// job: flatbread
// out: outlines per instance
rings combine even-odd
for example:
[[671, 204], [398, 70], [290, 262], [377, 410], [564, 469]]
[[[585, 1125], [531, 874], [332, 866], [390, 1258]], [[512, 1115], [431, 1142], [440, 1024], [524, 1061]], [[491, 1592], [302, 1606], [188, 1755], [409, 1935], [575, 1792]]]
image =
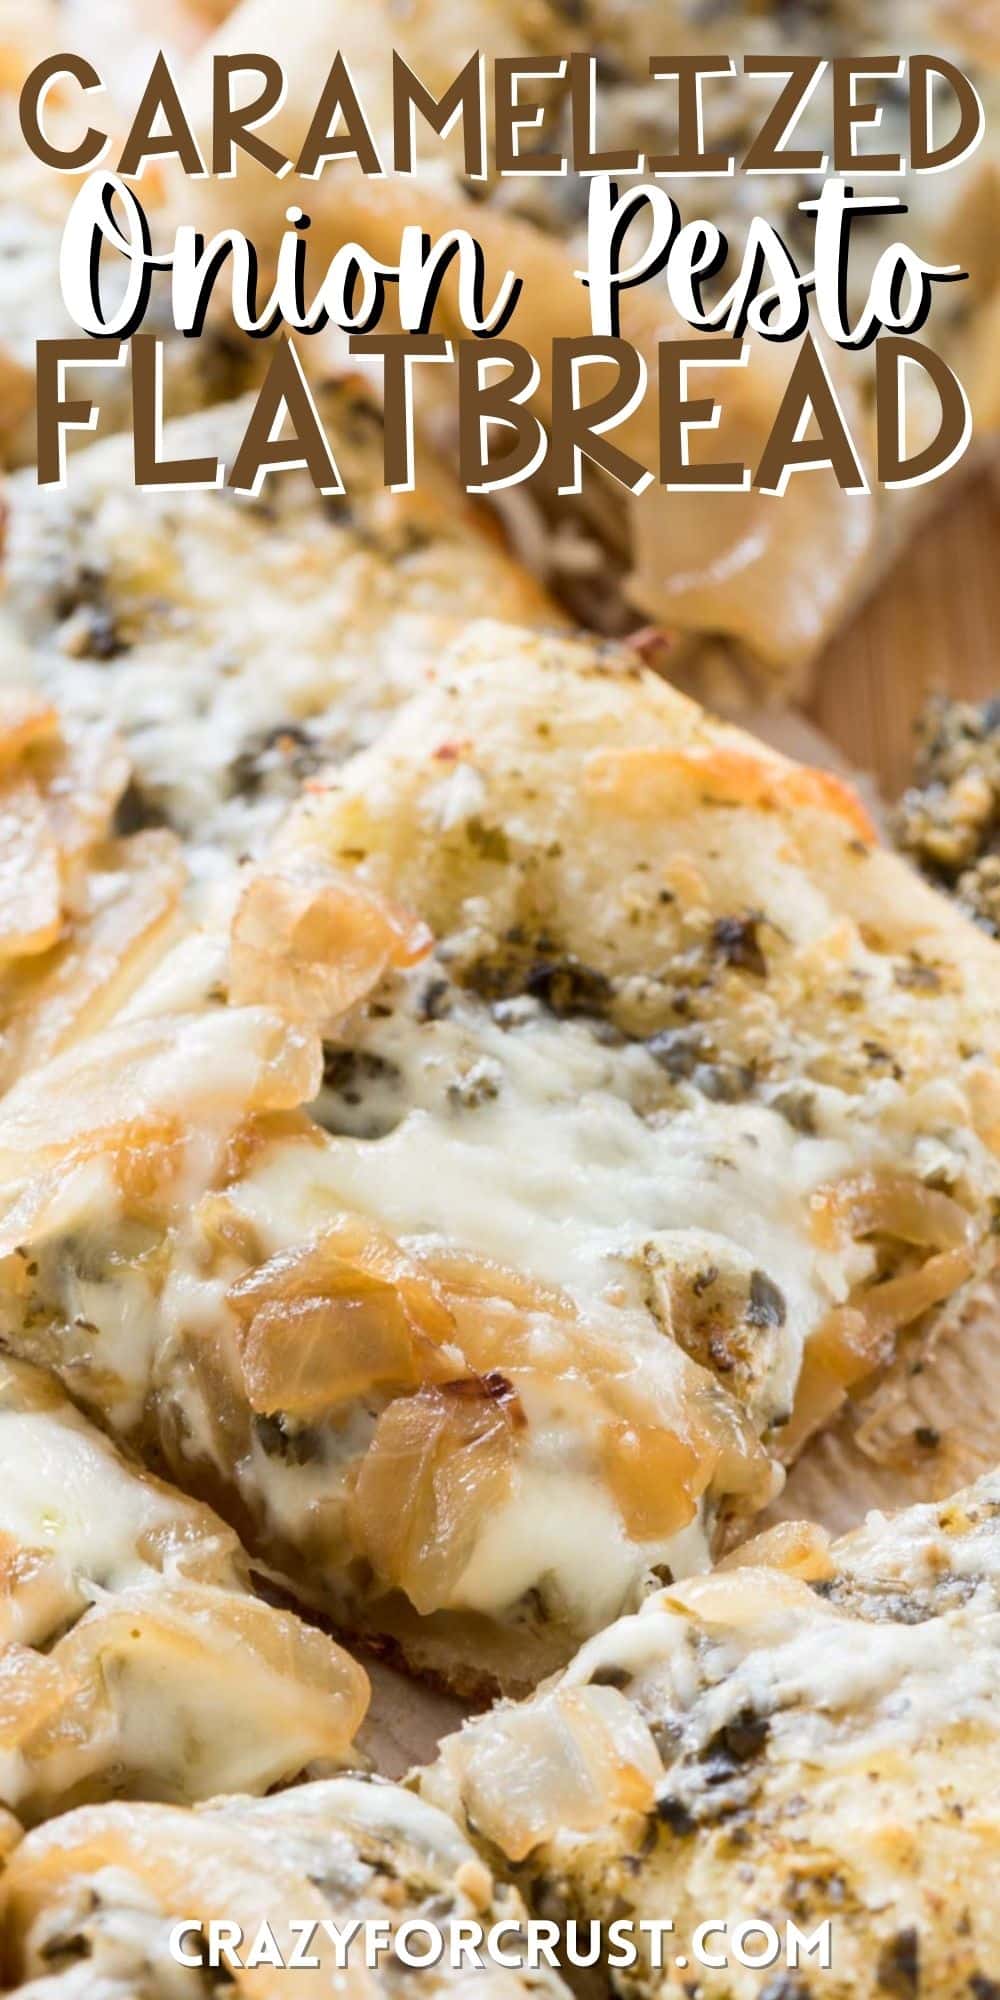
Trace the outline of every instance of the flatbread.
[[[902, 234], [933, 264], [961, 262], [971, 282], [938, 288], [931, 340], [966, 384], [980, 442], [987, 447], [998, 429], [996, 213], [1000, 183], [994, 139], [995, 27], [990, 14], [926, 0], [881, 10], [877, 26], [850, 0], [809, 7], [774, 5], [707, 10], [696, 0], [624, 8], [613, 0], [587, 0], [572, 12], [544, 0], [511, 8], [489, 0], [464, 0], [442, 41], [434, 5], [299, 8], [293, 47], [277, 0], [243, 0], [196, 58], [184, 86], [198, 130], [209, 131], [213, 56], [250, 48], [277, 56], [288, 70], [288, 98], [266, 130], [269, 141], [295, 160], [336, 50], [344, 54], [376, 143], [391, 160], [391, 72], [385, 51], [395, 46], [429, 90], [441, 93], [473, 51], [537, 59], [589, 47], [603, 64], [601, 144], [627, 145], [651, 156], [674, 150], [676, 111], [669, 84], [649, 82], [648, 59], [659, 52], [855, 55], [940, 51], [968, 70], [987, 108], [987, 138], [969, 162], [952, 172], [864, 182], [905, 198], [909, 213], [869, 224], [851, 259], [855, 288], [861, 298], [877, 253]], [[578, 505], [597, 528], [632, 608], [670, 628], [699, 636], [723, 635], [763, 685], [801, 692], [814, 656], [948, 485], [902, 493], [844, 494], [829, 471], [796, 477], [787, 506], [767, 494], [670, 492], [655, 481], [638, 498], [591, 471], [579, 503], [552, 498], [551, 519], [557, 525]], [[309, 216], [315, 269], [344, 241], [357, 240], [390, 265], [398, 259], [400, 227], [415, 223], [435, 234], [461, 223], [481, 242], [496, 278], [510, 268], [525, 281], [507, 332], [536, 354], [542, 370], [536, 403], [541, 417], [551, 414], [551, 340], [591, 333], [588, 296], [574, 274], [584, 260], [587, 182], [576, 176], [500, 177], [490, 160], [486, 180], [466, 180], [458, 131], [442, 142], [422, 130], [416, 173], [366, 180], [351, 160], [338, 160], [316, 179], [275, 178], [243, 157], [231, 182], [175, 183], [177, 214], [197, 209], [207, 230], [235, 221], [274, 256], [292, 194]], [[694, 442], [694, 455], [757, 466], [788, 382], [798, 344], [753, 342], [750, 366], [699, 370], [694, 394], [718, 397], [725, 411], [717, 432]], [[741, 255], [746, 224], [759, 210], [810, 265], [808, 224], [797, 208], [816, 188], [799, 177], [735, 175], [675, 184], [684, 216], [717, 219]], [[872, 482], [875, 420], [871, 359], [831, 349], [825, 351], [840, 401]], [[692, 334], [653, 284], [624, 295], [620, 329], [643, 352], [655, 381], [657, 342]], [[739, 159], [774, 98], [775, 79], [755, 88], [737, 76], [730, 90], [710, 84], [717, 128]], [[651, 470], [659, 463], [657, 404], [650, 396], [614, 439]], [[830, 154], [829, 74], [812, 99], [796, 143]], [[878, 145], [907, 153], [906, 98], [889, 83]], [[557, 84], [533, 77], [531, 101], [551, 107], [539, 143], [566, 152]], [[934, 394], [912, 393], [912, 447], [934, 435], [938, 414]], [[453, 288], [444, 286], [438, 316], [443, 331], [462, 333]]]
[[[901, 1355], [917, 1357], [993, 1270], [997, 1187], [995, 944], [881, 847], [852, 791], [713, 720], [622, 652], [488, 624], [471, 632], [369, 751], [315, 779], [266, 855], [239, 880], [228, 948], [202, 985], [182, 944], [105, 1029], [21, 1078], [0, 1109], [1, 1291], [13, 1346], [58, 1368], [87, 1406], [229, 1514], [261, 1554], [325, 1615], [469, 1697], [531, 1684], [658, 1581], [700, 1569], [768, 1504], [807, 1438]], [[126, 1299], [133, 1340], [116, 1341]]]
[[[707, 1918], [719, 1924], [696, 1973], [705, 2000], [751, 2000], [779, 1977], [838, 1999], [925, 1991], [947, 2000], [990, 1991], [1000, 1949], [992, 1881], [1000, 1826], [997, 1786], [1000, 1483], [995, 1472], [948, 1501], [881, 1518], [831, 1547], [815, 1529], [786, 1527], [741, 1552], [738, 1565], [648, 1598], [639, 1615], [602, 1634], [532, 1704], [498, 1709], [444, 1744], [439, 1764], [419, 1779], [422, 1794], [458, 1814], [496, 1865], [506, 1865], [557, 1918], [674, 1920], [660, 1970], [648, 1935], [638, 1937], [639, 1965], [611, 1979], [613, 1990], [645, 2000], [675, 1992], [676, 1965]], [[732, 1949], [742, 1921], [770, 1923], [778, 1952], [767, 1967], [767, 1936], [747, 1936], [752, 1969]], [[812, 1940], [828, 1925], [828, 1955], [787, 1960], [790, 1929]]]
[[30, 1824], [85, 1801], [116, 1795], [190, 1802], [233, 1787], [262, 1792], [307, 1770], [346, 1763], [366, 1707], [368, 1690], [365, 1673], [318, 1630], [254, 1597], [245, 1556], [231, 1530], [214, 1513], [144, 1473], [84, 1419], [45, 1372], [0, 1357], [0, 1580], [0, 1804]]
[[[167, 824], [183, 836], [196, 868], [215, 874], [261, 843], [316, 768], [370, 740], [396, 706], [424, 683], [449, 641], [485, 607], [516, 622], [558, 622], [559, 615], [533, 580], [513, 562], [490, 518], [477, 514], [429, 448], [422, 447], [418, 491], [394, 494], [383, 486], [383, 414], [380, 396], [361, 375], [340, 370], [318, 400], [346, 490], [343, 497], [318, 495], [306, 473], [279, 473], [256, 498], [229, 491], [134, 493], [130, 442], [114, 438], [78, 453], [65, 492], [39, 488], [28, 470], [9, 483], [0, 616], [4, 678], [36, 684], [70, 719], [117, 728], [130, 756], [133, 777], [120, 820], [124, 831]], [[250, 397], [168, 424], [163, 448], [168, 457], [210, 454], [231, 467], [252, 414]]]
[[[394, 1785], [335, 1778], [265, 1800], [219, 1799], [206, 1809], [190, 1813], [153, 1804], [79, 1811], [24, 1839], [0, 1883], [0, 1979], [26, 2000], [159, 2000], [178, 1992], [179, 1968], [169, 1949], [170, 1933], [180, 1919], [191, 1923], [185, 1949], [196, 1948], [195, 1925], [220, 1920], [243, 1928], [242, 1956], [249, 1955], [266, 1917], [285, 1960], [305, 1950], [320, 1963], [311, 1969], [231, 1968], [194, 1977], [266, 2000], [297, 2000], [298, 1995], [335, 1992], [350, 2000], [376, 2000], [404, 1989], [418, 2000], [473, 1991], [484, 2000], [568, 2000], [568, 1990], [553, 1970], [452, 1969], [447, 1962], [426, 1970], [403, 1966], [387, 1951], [380, 1968], [365, 1971], [363, 1939], [349, 1953], [346, 1971], [338, 1971], [334, 1939], [319, 1928], [324, 1921], [344, 1931], [356, 1921], [387, 1922], [391, 1938], [408, 1919], [509, 1926], [502, 1943], [510, 1956], [526, 1913], [517, 1892], [498, 1882], [451, 1820]], [[419, 1933], [408, 1948], [418, 1957], [427, 1947]]]

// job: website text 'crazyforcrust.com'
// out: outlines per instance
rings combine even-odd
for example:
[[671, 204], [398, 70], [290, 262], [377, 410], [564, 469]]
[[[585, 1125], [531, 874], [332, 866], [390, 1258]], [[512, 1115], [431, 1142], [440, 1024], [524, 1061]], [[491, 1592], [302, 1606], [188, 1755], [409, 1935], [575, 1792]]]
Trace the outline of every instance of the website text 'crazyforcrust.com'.
[[643, 1964], [656, 1971], [690, 1966], [713, 1969], [832, 1968], [833, 1960], [832, 1922], [825, 1920], [806, 1932], [790, 1920], [778, 1927], [763, 1917], [750, 1916], [737, 1921], [711, 1917], [698, 1923], [688, 1939], [679, 1938], [672, 1919], [596, 1921], [507, 1920], [486, 1925], [474, 1919], [456, 1919], [443, 1923], [416, 1917], [394, 1926], [384, 1919], [262, 1921], [251, 1931], [235, 1921], [190, 1919], [177, 1922], [170, 1933], [170, 1953], [175, 1962], [191, 1968], [250, 1970], [266, 1966], [302, 1971], [361, 1965], [376, 1971], [388, 1957], [407, 1968], [483, 1969], [489, 1965], [511, 1970], [603, 1965], [621, 1971]]

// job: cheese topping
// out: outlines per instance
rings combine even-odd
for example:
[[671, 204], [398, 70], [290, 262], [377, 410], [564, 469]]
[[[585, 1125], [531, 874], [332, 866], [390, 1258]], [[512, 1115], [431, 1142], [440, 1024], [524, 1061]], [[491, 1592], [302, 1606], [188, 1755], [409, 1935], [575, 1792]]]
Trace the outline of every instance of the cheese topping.
[[[128, 440], [111, 439], [77, 455], [65, 494], [38, 489], [28, 473], [11, 481], [5, 547], [4, 674], [38, 684], [70, 716], [113, 724], [129, 747], [134, 776], [121, 810], [126, 828], [167, 822], [185, 836], [198, 872], [225, 873], [226, 860], [259, 846], [288, 802], [321, 764], [370, 740], [387, 714], [429, 677], [443, 648], [485, 601], [511, 618], [554, 617], [542, 596], [478, 522], [449, 476], [428, 457], [417, 493], [396, 495], [383, 488], [381, 405], [357, 376], [328, 384], [321, 399], [323, 416], [346, 488], [345, 498], [319, 498], [305, 474], [280, 474], [257, 499], [216, 491], [135, 495]], [[224, 464], [234, 457], [252, 412], [250, 398], [166, 426], [165, 451], [174, 456], [213, 450]]]
[[[362, 1946], [338, 1975], [330, 1929], [366, 1921], [387, 1920], [392, 1935], [407, 1919], [505, 1924], [504, 1950], [513, 1957], [526, 1913], [517, 1891], [497, 1881], [450, 1819], [395, 1785], [336, 1778], [265, 1800], [223, 1798], [192, 1813], [154, 1806], [113, 1807], [71, 1814], [54, 1828], [28, 1835], [10, 1864], [0, 1894], [8, 1966], [22, 2000], [71, 2000], [100, 1991], [103, 2000], [170, 2000], [182, 1990], [167, 1940], [179, 1917], [190, 1917], [193, 1927], [220, 1918], [244, 1924], [248, 1954], [265, 1915], [286, 1958], [297, 1940], [292, 1924], [315, 1926], [309, 1951], [321, 1961], [312, 1976], [324, 1990], [372, 1996], [404, 1987], [420, 2000], [467, 1992], [470, 1984], [497, 2000], [568, 2000], [568, 1991], [556, 1971], [491, 1968], [477, 1974], [447, 1964], [411, 1970], [387, 1956], [378, 1971], [364, 1972]], [[278, 1996], [309, 1980], [308, 1971], [272, 1974], [260, 1967], [196, 1974], [199, 1992], [221, 1989]]]
[[323, 1636], [253, 1598], [236, 1536], [211, 1512], [138, 1471], [62, 1397], [50, 1376], [7, 1360], [0, 1367], [0, 1694], [0, 1801], [30, 1822], [84, 1798], [118, 1792], [192, 1800], [233, 1784], [263, 1789], [315, 1762], [343, 1759], [367, 1702], [365, 1674]]
[[[894, 1965], [918, 1964], [921, 1988], [950, 2000], [975, 1990], [998, 1961], [996, 1907], [987, 1890], [1000, 1820], [996, 1779], [1000, 1676], [1000, 1479], [994, 1473], [945, 1505], [916, 1508], [834, 1544], [815, 1583], [749, 1562], [653, 1595], [639, 1613], [588, 1643], [564, 1676], [529, 1703], [476, 1720], [443, 1746], [440, 1762], [419, 1780], [424, 1795], [467, 1819], [490, 1849], [545, 1884], [547, 1907], [578, 1918], [672, 1915], [680, 1936], [710, 1908], [722, 1919], [764, 1909], [775, 1925], [792, 1918], [810, 1933], [825, 1916], [832, 1928], [831, 1994], [891, 1992]], [[723, 1979], [709, 1972], [702, 1981], [707, 1996], [756, 1994], [754, 1978], [731, 1967]], [[670, 1981], [647, 1960], [636, 1973], [637, 1994], [666, 1995]]]
[[873, 845], [860, 805], [830, 778], [789, 764], [603, 652], [490, 625], [471, 633], [372, 750], [314, 782], [263, 861], [218, 887], [212, 921], [171, 950], [128, 998], [124, 1018], [20, 1079], [0, 1112], [2, 1297], [18, 1350], [56, 1364], [105, 1421], [158, 1450], [180, 1482], [227, 1493], [270, 1560], [343, 1622], [443, 1647], [447, 1672], [481, 1673], [477, 1618], [529, 1665], [497, 1671], [516, 1686], [565, 1659], [575, 1641], [636, 1605], [649, 1582], [705, 1567], [720, 1516], [761, 1506], [804, 1437], [992, 1261], [987, 1218], [997, 1187], [995, 947]]

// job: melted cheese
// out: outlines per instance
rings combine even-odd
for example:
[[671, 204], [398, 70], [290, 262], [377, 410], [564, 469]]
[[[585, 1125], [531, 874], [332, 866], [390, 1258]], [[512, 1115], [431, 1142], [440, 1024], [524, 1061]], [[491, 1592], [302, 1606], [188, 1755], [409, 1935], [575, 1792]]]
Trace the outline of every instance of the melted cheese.
[[[357, 377], [328, 386], [322, 412], [348, 493], [344, 500], [320, 499], [304, 474], [278, 476], [258, 501], [221, 492], [135, 493], [127, 440], [109, 440], [76, 456], [66, 493], [39, 492], [27, 474], [12, 482], [5, 561], [4, 675], [39, 683], [69, 715], [112, 724], [128, 744], [135, 772], [127, 809], [137, 821], [165, 819], [184, 834], [199, 872], [225, 873], [225, 860], [260, 845], [289, 800], [319, 764], [368, 742], [388, 713], [429, 676], [444, 645], [485, 601], [514, 617], [555, 614], [477, 521], [443, 470], [428, 462], [418, 494], [395, 495], [382, 488], [381, 409]], [[231, 462], [253, 410], [249, 398], [166, 427], [169, 452], [215, 451], [223, 463]]]
[[[925, 1263], [951, 1294], [994, 1254], [983, 1222], [998, 1181], [987, 1064], [997, 1044], [994, 949], [869, 842], [849, 795], [713, 722], [666, 687], [582, 646], [489, 625], [471, 634], [375, 746], [306, 794], [254, 884], [273, 882], [264, 947], [244, 925], [242, 974], [253, 994], [256, 950], [283, 1003], [310, 1017], [319, 992], [327, 1042], [315, 1124], [295, 1111], [320, 1080], [312, 1027], [259, 1006], [226, 1006], [220, 938], [236, 889], [224, 883], [204, 932], [184, 939], [131, 999], [126, 1020], [17, 1084], [0, 1115], [8, 1251], [31, 1250], [34, 1273], [12, 1261], [3, 1282], [19, 1349], [58, 1355], [68, 1380], [124, 1432], [154, 1438], [183, 1484], [210, 1475], [247, 1508], [261, 1547], [336, 1616], [384, 1629], [404, 1594], [460, 1626], [464, 1662], [473, 1613], [563, 1648], [637, 1603], [652, 1574], [704, 1568], [720, 1508], [759, 1506], [781, 1479], [769, 1450], [794, 1408], [810, 1343], [842, 1305], [861, 1317], [870, 1286], [900, 1274], [911, 1321], [923, 1310]], [[458, 1382], [496, 1429], [497, 1489], [479, 1513], [462, 1491], [468, 1543], [454, 1537], [431, 1585], [365, 1509], [364, 1473], [398, 1420], [457, 1439], [430, 1387]], [[406, 1356], [409, 1284], [432, 1317], [431, 1348]], [[319, 1246], [343, 1227], [361, 1246], [329, 1278]], [[311, 950], [352, 971], [340, 1013]], [[391, 1359], [341, 1364], [370, 1311], [372, 1344]], [[365, 1256], [406, 1268], [374, 1305]], [[506, 1383], [517, 1400], [508, 1431], [485, 1402]]]
[[[68, 1576], [81, 1575], [90, 1586], [113, 1591], [151, 1580], [154, 1566], [143, 1550], [144, 1538], [184, 1520], [186, 1504], [162, 1488], [140, 1478], [99, 1433], [68, 1410], [27, 1412], [9, 1407], [0, 1409], [0, 1453], [5, 1471], [0, 1499], [0, 1533], [49, 1555]], [[230, 1540], [219, 1523], [220, 1549]]]
[[[419, 2000], [468, 1992], [470, 1972], [448, 1966], [404, 1971], [387, 1959], [379, 1971], [335, 1973], [332, 1943], [320, 1926], [387, 1919], [392, 1928], [414, 1916], [473, 1920], [488, 1930], [495, 1924], [523, 1925], [527, 1915], [517, 1891], [497, 1880], [448, 1817], [395, 1785], [337, 1779], [303, 1786], [269, 1800], [221, 1799], [194, 1814], [148, 1806], [79, 1813], [63, 1820], [57, 1834], [35, 1833], [24, 1840], [0, 1889], [0, 1916], [8, 1923], [10, 1959], [22, 2000], [75, 2000], [82, 1994], [108, 2000], [171, 2000], [187, 1991], [169, 1954], [169, 1932], [177, 1917], [177, 1889], [183, 1883], [184, 1911], [196, 1922], [224, 1918], [244, 1924], [248, 1951], [265, 1916], [291, 1952], [290, 1920], [317, 1926], [310, 1950], [321, 1957], [321, 1988], [378, 1994], [395, 1990], [401, 1978]], [[474, 1985], [502, 2000], [568, 2000], [568, 1992], [557, 1973], [544, 1967], [529, 1974], [494, 1969], [471, 1975]], [[309, 1975], [287, 1971], [273, 1988], [259, 1985], [267, 1972], [234, 1973], [237, 1989], [290, 1992]], [[40, 1907], [35, 1892], [42, 1879], [49, 1883]], [[81, 1961], [88, 1981], [79, 1984]]]
[[294, 1241], [304, 1222], [338, 1205], [376, 1214], [402, 1239], [453, 1244], [566, 1289], [592, 1309], [642, 1305], [647, 1278], [644, 1255], [648, 1246], [682, 1266], [704, 1264], [735, 1246], [780, 1286], [787, 1310], [768, 1392], [770, 1414], [789, 1407], [806, 1335], [825, 1309], [870, 1269], [870, 1251], [819, 1254], [807, 1236], [808, 1200], [815, 1185], [848, 1170], [854, 1159], [849, 1108], [828, 1092], [828, 1133], [808, 1139], [767, 1106], [713, 1104], [687, 1089], [667, 1116], [662, 1071], [642, 1045], [608, 1049], [585, 1025], [555, 1021], [533, 1002], [521, 1003], [510, 1026], [501, 1027], [487, 1006], [453, 993], [447, 1020], [419, 1020], [419, 993], [433, 973], [426, 969], [399, 992], [392, 1016], [371, 1021], [347, 1047], [357, 1059], [357, 1108], [329, 1095], [320, 1099], [319, 1114], [335, 1125], [354, 1120], [383, 1136], [337, 1135], [323, 1152], [275, 1153], [244, 1181], [236, 1197], [273, 1251]]
[[[477, 1720], [443, 1746], [440, 1763], [420, 1779], [424, 1795], [475, 1822], [482, 1837], [545, 1884], [547, 1905], [582, 1920], [626, 1914], [637, 1920], [670, 1912], [682, 1939], [709, 1910], [723, 1919], [766, 1910], [772, 1922], [831, 1919], [831, 1994], [872, 1996], [890, 1989], [894, 1954], [919, 1964], [921, 1990], [958, 2000], [997, 1964], [997, 1912], [988, 1889], [1000, 1826], [997, 1755], [1000, 1732], [1000, 1481], [995, 1473], [944, 1506], [916, 1508], [889, 1522], [879, 1519], [832, 1549], [822, 1595], [781, 1571], [741, 1566], [650, 1597], [640, 1613], [587, 1644], [564, 1677], [527, 1704]], [[701, 1981], [708, 1996], [751, 1995], [758, 1986], [732, 1966]], [[665, 1996], [670, 1982], [645, 1962], [636, 1975], [637, 1994]], [[627, 1768], [632, 1790], [618, 1789]]]
[[[192, 1800], [226, 1787], [263, 1788], [317, 1760], [341, 1756], [365, 1707], [365, 1676], [325, 1638], [251, 1598], [236, 1538], [215, 1515], [140, 1473], [58, 1393], [50, 1378], [18, 1363], [0, 1366], [0, 1577], [0, 1800], [31, 1821], [78, 1800], [119, 1791]], [[229, 1668], [238, 1652], [242, 1671], [235, 1687]]]
[[471, 1609], [494, 1614], [498, 1606], [515, 1605], [540, 1583], [555, 1591], [575, 1627], [583, 1628], [617, 1614], [623, 1602], [635, 1598], [654, 1567], [683, 1575], [707, 1568], [710, 1558], [710, 1539], [704, 1509], [698, 1509], [691, 1523], [677, 1534], [645, 1545], [630, 1540], [610, 1499], [596, 1481], [590, 1464], [574, 1472], [572, 1462], [580, 1457], [580, 1437], [569, 1425], [543, 1419], [536, 1429], [530, 1461], [522, 1467], [514, 1494], [488, 1519], [472, 1560], [459, 1585], [460, 1601]]

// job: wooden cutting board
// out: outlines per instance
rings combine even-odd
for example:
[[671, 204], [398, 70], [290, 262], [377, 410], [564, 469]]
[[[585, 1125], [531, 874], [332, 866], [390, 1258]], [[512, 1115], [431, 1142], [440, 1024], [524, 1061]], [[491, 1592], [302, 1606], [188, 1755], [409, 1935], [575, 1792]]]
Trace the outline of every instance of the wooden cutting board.
[[917, 536], [877, 592], [833, 642], [821, 662], [809, 714], [853, 768], [871, 772], [887, 802], [897, 799], [912, 771], [913, 724], [930, 693], [940, 690], [972, 700], [1000, 694], [1000, 485], [994, 472], [959, 486]]

